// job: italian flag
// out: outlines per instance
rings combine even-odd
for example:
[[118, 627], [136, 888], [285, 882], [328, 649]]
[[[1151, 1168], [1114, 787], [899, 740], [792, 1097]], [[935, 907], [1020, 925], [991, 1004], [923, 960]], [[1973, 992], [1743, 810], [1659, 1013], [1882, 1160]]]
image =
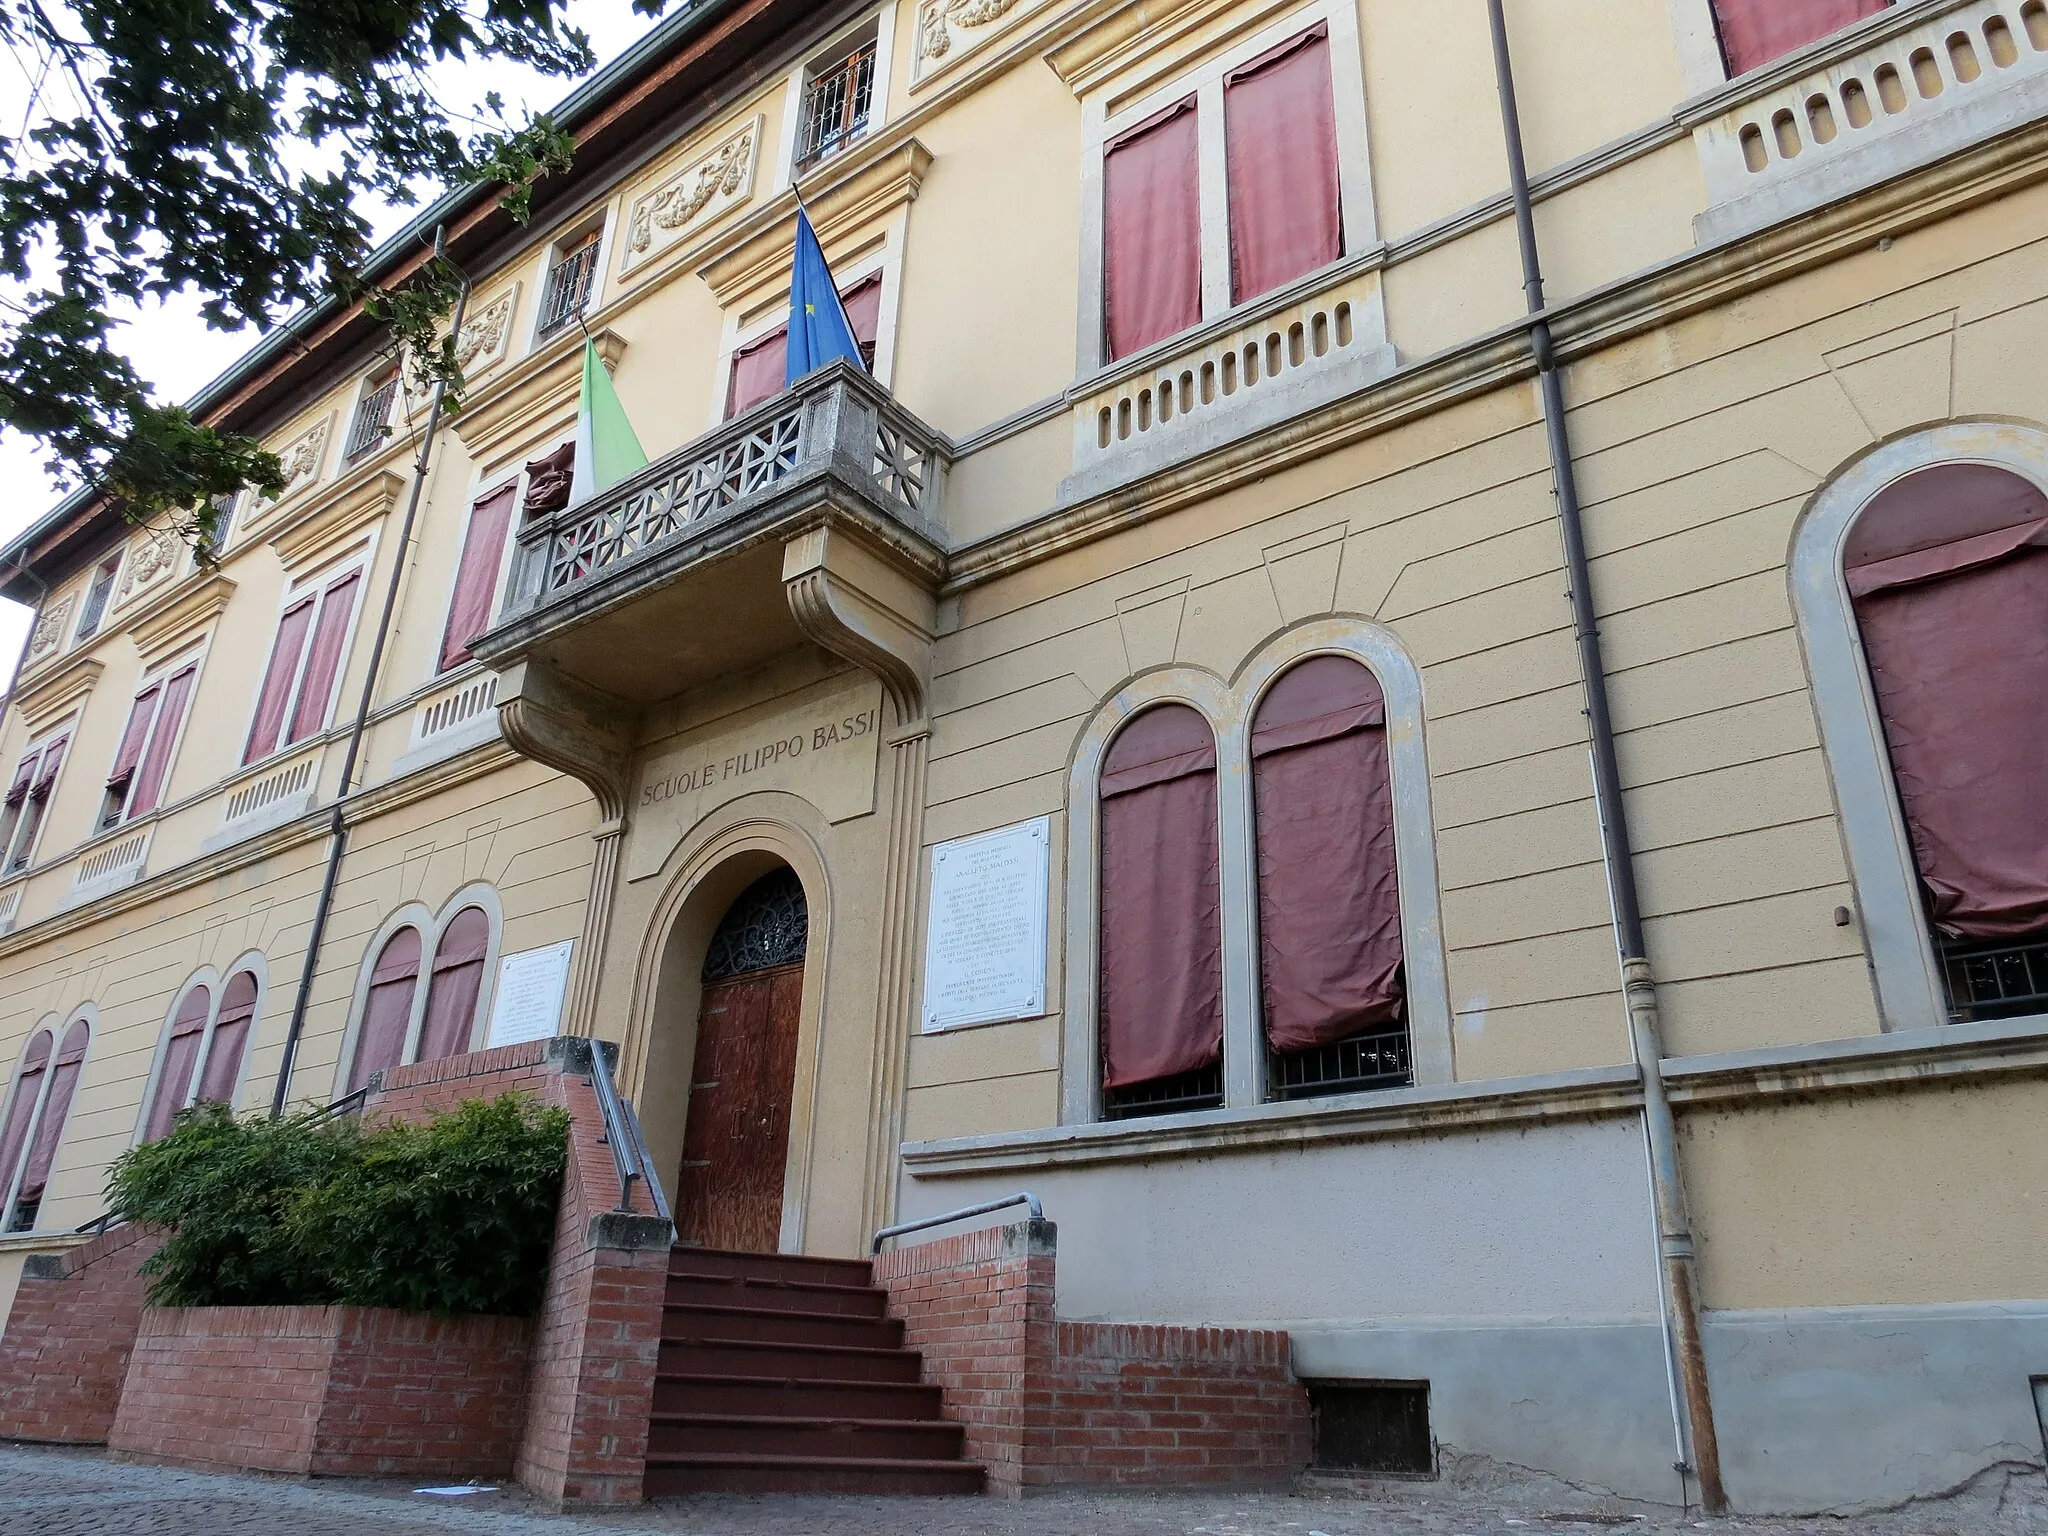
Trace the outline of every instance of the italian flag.
[[576, 505], [623, 480], [649, 462], [620, 403], [609, 374], [592, 340], [586, 340], [575, 439], [570, 505]]

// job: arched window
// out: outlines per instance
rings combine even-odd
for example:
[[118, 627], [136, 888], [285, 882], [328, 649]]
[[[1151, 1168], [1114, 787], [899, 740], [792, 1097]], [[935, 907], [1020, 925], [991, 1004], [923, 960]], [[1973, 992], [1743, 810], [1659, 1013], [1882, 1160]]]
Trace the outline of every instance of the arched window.
[[217, 1102], [232, 1105], [253, 1026], [259, 992], [257, 978], [249, 970], [236, 971], [226, 985], [208, 1046], [195, 1102]]
[[33, 1230], [63, 1133], [90, 1038], [90, 1026], [85, 1018], [73, 1019], [52, 1057], [48, 1053], [50, 1032], [45, 1029], [32, 1038], [23, 1065], [0, 1140], [0, 1174], [7, 1190], [6, 1218], [0, 1229], [10, 1232]]
[[1222, 956], [1216, 744], [1209, 724], [1199, 712], [1184, 704], [1168, 704], [1140, 713], [1119, 731], [1103, 759], [1099, 782], [1101, 867], [1098, 1013], [1104, 1114], [1110, 1118], [1212, 1107], [1222, 1102]]
[[365, 1087], [372, 1074], [400, 1064], [409, 1033], [422, 956], [422, 941], [419, 929], [409, 926], [401, 928], [385, 942], [371, 973], [349, 1085], [350, 1093]]
[[1922, 896], [1947, 983], [1951, 1018], [1980, 1019], [2048, 1011], [2048, 712], [2039, 706], [2048, 695], [2048, 496], [2019, 474], [1987, 464], [1942, 464], [1902, 476], [1873, 498], [1849, 529], [1841, 560]]
[[1268, 1061], [1268, 1097], [1287, 1099], [1400, 1085], [1410, 1081], [1393, 803], [1381, 687], [1369, 669], [1348, 657], [1322, 654], [1292, 666], [1268, 689], [1252, 721], [1250, 748], [1255, 825], [1262, 1016]]
[[188, 1104], [195, 1066], [199, 1058], [212, 1008], [212, 993], [206, 985], [195, 985], [186, 992], [172, 1021], [142, 1139], [151, 1143], [171, 1131], [175, 1115]]
[[424, 1018], [414, 1059], [422, 1062], [439, 1060], [468, 1051], [472, 1037], [490, 937], [490, 922], [487, 914], [478, 907], [465, 907], [444, 927], [434, 955]]

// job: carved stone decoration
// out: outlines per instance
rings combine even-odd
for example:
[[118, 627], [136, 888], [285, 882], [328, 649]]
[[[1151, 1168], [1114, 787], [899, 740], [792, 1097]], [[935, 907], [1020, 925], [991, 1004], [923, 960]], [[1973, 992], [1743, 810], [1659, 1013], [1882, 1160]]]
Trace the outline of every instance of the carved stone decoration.
[[331, 417], [317, 423], [278, 451], [284, 483], [283, 488], [274, 500], [283, 500], [318, 477], [324, 458]]
[[32, 665], [59, 650], [74, 606], [74, 595], [68, 595], [47, 608], [37, 622], [31, 636], [27, 656], [28, 663]]
[[922, 726], [927, 715], [932, 642], [936, 626], [935, 602], [922, 583], [835, 531], [818, 528], [785, 545], [783, 578], [786, 599], [798, 627], [819, 646], [874, 673], [881, 681], [900, 729]]
[[729, 203], [745, 196], [751, 186], [761, 121], [758, 117], [701, 159], [636, 203], [629, 222], [628, 261], [642, 256], [718, 202]]
[[170, 572], [175, 562], [175, 541], [162, 533], [152, 533], [144, 538], [129, 557], [119, 599], [123, 601], [138, 591], [158, 581]]
[[950, 27], [971, 30], [987, 26], [1002, 18], [1015, 8], [1018, 0], [925, 0], [919, 11], [917, 58], [920, 69], [928, 62], [934, 63], [947, 57], [955, 46]]
[[480, 364], [486, 366], [503, 355], [509, 335], [518, 289], [516, 283], [466, 317], [456, 346], [456, 361], [465, 371]]

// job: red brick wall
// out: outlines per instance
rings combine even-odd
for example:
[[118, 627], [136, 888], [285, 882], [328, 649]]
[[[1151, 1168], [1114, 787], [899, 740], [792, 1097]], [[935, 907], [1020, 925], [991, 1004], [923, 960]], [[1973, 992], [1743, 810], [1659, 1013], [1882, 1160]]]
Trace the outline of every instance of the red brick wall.
[[421, 1317], [379, 1309], [328, 1307], [148, 1309], [143, 1314], [108, 1444], [114, 1452], [149, 1460], [306, 1474], [465, 1477], [502, 1476], [510, 1467], [521, 1424], [530, 1324], [525, 1319]]
[[1029, 1222], [956, 1236], [886, 1254], [875, 1262], [876, 1283], [890, 1290], [890, 1311], [906, 1323], [906, 1343], [924, 1352], [926, 1378], [944, 1386], [947, 1415], [967, 1425], [967, 1456], [988, 1465], [991, 1491], [1009, 1496], [1056, 1484], [1271, 1483], [1289, 1478], [1311, 1460], [1307, 1395], [1290, 1374], [1288, 1337], [1284, 1332], [1056, 1322], [1054, 1315], [1055, 1231], [1049, 1222]]
[[34, 1255], [23, 1274], [0, 1346], [0, 1438], [79, 1444], [104, 1444], [114, 1419], [141, 1313], [146, 1282], [135, 1271], [162, 1243], [154, 1229], [125, 1225], [59, 1255]]

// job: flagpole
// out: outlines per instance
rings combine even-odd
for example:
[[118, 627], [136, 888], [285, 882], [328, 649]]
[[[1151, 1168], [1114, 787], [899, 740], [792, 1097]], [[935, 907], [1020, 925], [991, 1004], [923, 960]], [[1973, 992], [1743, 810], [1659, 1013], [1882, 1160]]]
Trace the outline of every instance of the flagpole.
[[[839, 310], [841, 321], [849, 335], [853, 334], [851, 318], [846, 310], [844, 299], [839, 290], [836, 275], [832, 273], [829, 260], [824, 255], [822, 240], [818, 235], [815, 223], [811, 218], [800, 189], [800, 177], [793, 171], [790, 190], [795, 198], [800, 219], [810, 226], [813, 240], [825, 265], [830, 281], [827, 285]], [[788, 325], [793, 327], [797, 320], [794, 291], [794, 260]], [[861, 365], [867, 370], [864, 358]], [[794, 254], [795, 242], [793, 238], [792, 249]]]

